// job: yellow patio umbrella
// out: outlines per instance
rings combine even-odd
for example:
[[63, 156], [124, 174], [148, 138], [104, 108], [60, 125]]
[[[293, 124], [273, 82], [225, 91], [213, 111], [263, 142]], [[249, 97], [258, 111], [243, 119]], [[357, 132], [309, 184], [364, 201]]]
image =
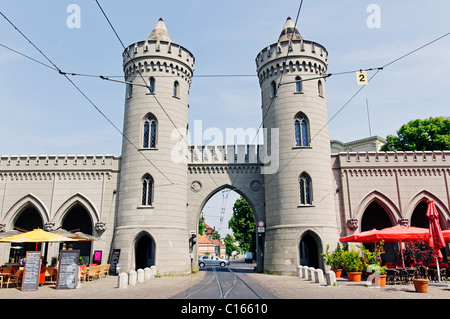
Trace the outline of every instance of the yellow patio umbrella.
[[58, 242], [73, 241], [77, 241], [77, 239], [70, 238], [56, 234], [53, 234], [49, 232], [45, 231], [41, 229], [34, 229], [34, 230], [16, 235], [0, 239], [0, 242], [17, 243], [31, 243], [35, 242], [37, 247], [37, 243], [50, 242]]

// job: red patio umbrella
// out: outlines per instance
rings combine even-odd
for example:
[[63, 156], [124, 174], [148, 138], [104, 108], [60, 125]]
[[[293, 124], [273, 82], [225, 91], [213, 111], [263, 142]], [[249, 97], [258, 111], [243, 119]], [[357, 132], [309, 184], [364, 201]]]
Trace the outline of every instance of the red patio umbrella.
[[425, 228], [406, 226], [397, 225], [379, 230], [374, 229], [345, 237], [339, 239], [340, 242], [352, 242], [369, 243], [373, 243], [378, 242], [382, 240], [385, 242], [396, 242], [411, 241], [428, 240], [429, 234], [429, 230]]
[[439, 283], [440, 281], [439, 259], [441, 261], [443, 257], [440, 249], [445, 247], [445, 242], [439, 222], [439, 215], [436, 208], [433, 200], [428, 200], [427, 202], [428, 206], [426, 215], [429, 220], [429, 246], [435, 249], [436, 253], [436, 261]]
[[[370, 243], [374, 243], [379, 242], [382, 240], [385, 242], [398, 242], [411, 241], [428, 240], [429, 234], [428, 229], [419, 227], [405, 226], [398, 225], [378, 230], [374, 229], [345, 237], [340, 238], [340, 242], [351, 242]], [[405, 266], [404, 261], [403, 250], [401, 249], [402, 258], [403, 266]]]

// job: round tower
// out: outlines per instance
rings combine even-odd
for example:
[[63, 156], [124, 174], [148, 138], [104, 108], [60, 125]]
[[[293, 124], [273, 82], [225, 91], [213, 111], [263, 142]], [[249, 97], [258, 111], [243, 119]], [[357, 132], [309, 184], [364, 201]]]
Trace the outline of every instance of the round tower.
[[[267, 130], [267, 154], [273, 154], [278, 151], [279, 157], [278, 170], [274, 173], [265, 174], [266, 228], [264, 268], [271, 273], [290, 274], [295, 273], [297, 265], [301, 264], [323, 269], [321, 254], [326, 244], [335, 245], [338, 238], [338, 231], [335, 214], [333, 180], [331, 165], [331, 156], [326, 97], [325, 78], [327, 67], [327, 51], [322, 45], [303, 39], [292, 20], [288, 18], [277, 42], [268, 46], [259, 53], [256, 59], [257, 70], [262, 94], [263, 127]], [[279, 138], [272, 139], [277, 129]]]
[[121, 250], [119, 262], [123, 265], [123, 271], [148, 267], [154, 265], [160, 274], [190, 272], [189, 239], [186, 210], [187, 200], [187, 164], [184, 152], [187, 148], [187, 136], [189, 97], [189, 91], [194, 69], [194, 57], [189, 51], [180, 45], [173, 43], [164, 23], [160, 18], [148, 39], [131, 45], [123, 52], [123, 64], [126, 86], [121, 166], [117, 223], [113, 247]]

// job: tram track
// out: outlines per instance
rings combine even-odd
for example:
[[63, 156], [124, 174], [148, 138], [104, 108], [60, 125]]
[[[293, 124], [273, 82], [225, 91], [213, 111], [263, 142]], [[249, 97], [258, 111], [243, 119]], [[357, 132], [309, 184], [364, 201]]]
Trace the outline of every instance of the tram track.
[[[185, 295], [184, 299], [206, 298], [204, 296], [209, 299], [226, 299], [232, 297], [233, 295], [238, 298], [246, 297], [244, 298], [259, 299], [263, 299], [263, 297], [250, 286], [244, 279], [231, 269], [227, 268], [219, 268], [219, 271], [215, 266], [212, 270], [212, 276], [206, 283], [190, 292]], [[219, 297], [212, 298], [214, 295]]]

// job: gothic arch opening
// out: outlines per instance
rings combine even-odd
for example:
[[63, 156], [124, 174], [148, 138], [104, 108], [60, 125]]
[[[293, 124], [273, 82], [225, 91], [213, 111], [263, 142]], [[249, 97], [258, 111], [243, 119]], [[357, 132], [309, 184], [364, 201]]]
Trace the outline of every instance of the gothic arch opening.
[[321, 242], [317, 235], [313, 233], [308, 231], [302, 237], [300, 241], [299, 247], [300, 265], [312, 267], [317, 268], [322, 268], [322, 263], [320, 258], [322, 251], [322, 247]]
[[148, 233], [144, 232], [137, 236], [135, 243], [135, 248], [134, 246], [135, 254], [135, 269], [143, 269], [155, 265], [155, 251], [156, 249], [155, 242], [151, 236]]
[[[13, 227], [19, 230], [24, 231], [31, 231], [38, 228], [43, 229], [43, 222], [42, 217], [37, 208], [33, 204], [29, 203], [19, 212], [15, 218], [13, 223]], [[42, 245], [40, 242], [37, 246], [36, 243], [15, 243], [11, 245], [10, 254], [9, 259], [14, 258], [14, 262], [19, 262], [18, 258], [25, 256], [27, 251], [32, 251], [41, 250]]]
[[[223, 185], [210, 193], [205, 199], [200, 208], [199, 217], [199, 223], [200, 229], [203, 221], [205, 227], [202, 236], [199, 231], [197, 243], [197, 255], [213, 254], [221, 258], [233, 260], [248, 258], [250, 255], [246, 252], [251, 252], [252, 256], [246, 262], [254, 262], [257, 258], [256, 252], [260, 243], [257, 242], [255, 210], [251, 202], [240, 190], [228, 185]], [[233, 208], [237, 200], [245, 211], [250, 210], [250, 214], [249, 229], [253, 230], [251, 237], [251, 242], [243, 247], [236, 242], [234, 243], [235, 249], [230, 249], [227, 253], [225, 243], [225, 238], [229, 235], [236, 239], [236, 235], [231, 228], [228, 227], [228, 223], [233, 214]]]
[[[80, 231], [89, 235], [93, 235], [93, 225], [91, 217], [89, 213], [85, 207], [79, 203], [76, 203], [67, 211], [63, 218], [62, 223], [62, 228], [69, 231], [74, 231], [72, 230]], [[83, 258], [83, 264], [89, 264], [92, 258], [92, 241], [76, 241], [74, 242], [69, 242], [65, 243], [69, 249], [77, 250], [81, 251], [79, 255]]]
[[[390, 217], [390, 212], [385, 209], [382, 205], [375, 200], [373, 200], [367, 207], [364, 212], [361, 221], [361, 231], [366, 231], [374, 229], [380, 230], [386, 228], [393, 226]], [[395, 263], [397, 258], [398, 245], [394, 243], [384, 243], [384, 249], [385, 253], [381, 255], [383, 262], [388, 262]], [[367, 243], [363, 245], [370, 250], [374, 251], [375, 247], [375, 243]]]

